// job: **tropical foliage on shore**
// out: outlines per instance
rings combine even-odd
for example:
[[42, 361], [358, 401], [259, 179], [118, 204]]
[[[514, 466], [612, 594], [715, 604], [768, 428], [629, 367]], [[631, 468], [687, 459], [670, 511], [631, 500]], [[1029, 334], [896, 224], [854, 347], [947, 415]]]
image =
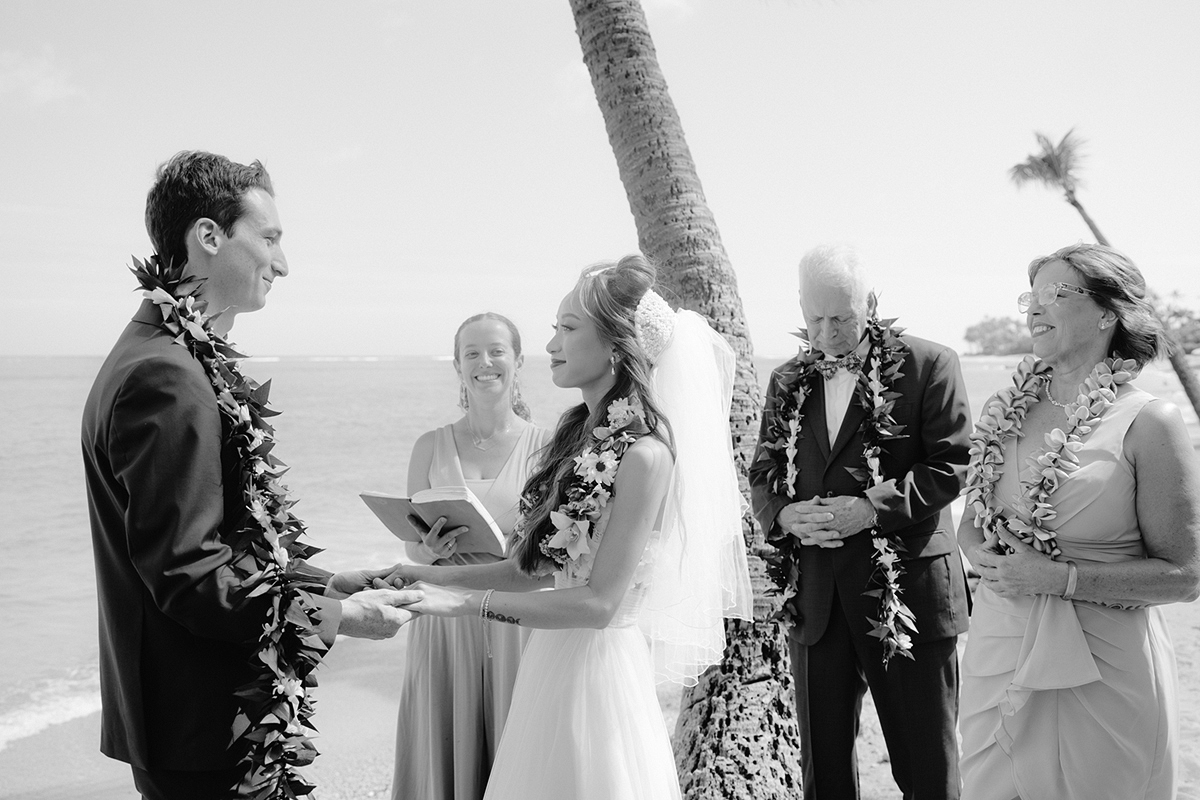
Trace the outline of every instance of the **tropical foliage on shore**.
[[969, 347], [968, 354], [979, 355], [1005, 355], [1030, 353], [1032, 349], [1032, 340], [1024, 321], [1014, 317], [986, 317], [981, 321], [967, 328], [964, 338]]

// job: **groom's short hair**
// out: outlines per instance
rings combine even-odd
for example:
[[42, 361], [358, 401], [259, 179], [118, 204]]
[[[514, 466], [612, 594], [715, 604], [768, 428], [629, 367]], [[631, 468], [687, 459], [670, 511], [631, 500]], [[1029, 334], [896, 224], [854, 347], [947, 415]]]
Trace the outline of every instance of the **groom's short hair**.
[[145, 214], [146, 227], [156, 252], [164, 262], [181, 264], [187, 261], [186, 232], [196, 220], [205, 217], [211, 219], [228, 235], [232, 235], [234, 225], [245, 211], [243, 201], [245, 193], [252, 188], [259, 188], [274, 196], [273, 184], [265, 168], [257, 159], [249, 165], [238, 164], [223, 156], [202, 151], [181, 151], [158, 167], [154, 184], [148, 193]]

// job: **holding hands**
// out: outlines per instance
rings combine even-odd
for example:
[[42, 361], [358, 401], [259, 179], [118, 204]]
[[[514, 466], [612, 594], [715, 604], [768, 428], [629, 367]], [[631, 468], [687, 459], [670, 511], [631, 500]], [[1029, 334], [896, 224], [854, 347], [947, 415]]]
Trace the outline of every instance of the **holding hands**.
[[396, 590], [391, 588], [364, 590], [341, 600], [342, 615], [338, 629], [338, 633], [357, 638], [384, 639], [394, 636], [400, 627], [412, 619], [417, 612], [408, 606], [422, 599], [423, 593], [417, 590]]
[[478, 612], [479, 600], [471, 601], [472, 591], [458, 587], [445, 586], [429, 582], [428, 575], [422, 576], [421, 566], [398, 564], [386, 571], [388, 575], [374, 578], [374, 586], [383, 590], [402, 590], [402, 594], [416, 594], [420, 597], [407, 608], [413, 612], [445, 617], [466, 615]]
[[386, 576], [392, 571], [391, 567], [372, 570], [354, 570], [336, 573], [329, 579], [324, 592], [325, 596], [341, 600], [361, 591], [373, 588], [377, 588], [374, 583], [375, 579]]
[[422, 598], [422, 592], [411, 589], [398, 591], [387, 583], [378, 589], [381, 579], [391, 574], [393, 567], [372, 570], [355, 570], [336, 573], [328, 580], [324, 595], [341, 601], [341, 617], [338, 627], [338, 633], [357, 638], [384, 639], [394, 636], [401, 626], [413, 618], [416, 611], [408, 607]]
[[802, 545], [829, 548], [841, 547], [845, 539], [870, 527], [875, 517], [874, 508], [866, 498], [849, 496], [822, 497], [816, 496], [811, 500], [792, 503], [780, 510], [776, 520], [781, 528], [799, 539]]

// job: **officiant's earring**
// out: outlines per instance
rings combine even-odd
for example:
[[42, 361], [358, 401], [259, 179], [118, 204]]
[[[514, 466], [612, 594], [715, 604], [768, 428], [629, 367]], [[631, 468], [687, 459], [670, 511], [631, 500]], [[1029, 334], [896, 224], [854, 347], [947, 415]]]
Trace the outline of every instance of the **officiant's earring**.
[[1105, 330], [1110, 327], [1114, 323], [1111, 321], [1104, 320], [1099, 323], [1099, 327], [1101, 330]]
[[515, 408], [523, 402], [518, 375], [514, 374], [511, 392], [511, 405]]
[[469, 406], [469, 401], [465, 384], [460, 382], [460, 406], [464, 412], [468, 410]]

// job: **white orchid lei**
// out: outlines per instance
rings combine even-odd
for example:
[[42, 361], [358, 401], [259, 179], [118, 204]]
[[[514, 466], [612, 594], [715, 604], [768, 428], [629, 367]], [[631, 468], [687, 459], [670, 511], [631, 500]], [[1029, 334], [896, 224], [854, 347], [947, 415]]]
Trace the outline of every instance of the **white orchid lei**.
[[230, 566], [241, 587], [235, 599], [239, 604], [267, 594], [271, 602], [250, 662], [256, 672], [254, 679], [236, 691], [240, 709], [233, 725], [231, 747], [245, 751], [240, 764], [245, 771], [237, 790], [237, 797], [271, 800], [309, 795], [315, 787], [295, 771], [318, 755], [309, 736], [313, 705], [307, 689], [315, 684], [313, 672], [327, 648], [316, 635], [316, 609], [304, 592], [324, 590], [318, 582], [295, 569], [297, 563], [321, 550], [299, 540], [306, 526], [289, 511], [293, 504], [280, 480], [287, 467], [272, 455], [274, 430], [264, 419], [279, 414], [267, 408], [269, 383], [260, 385], [240, 373], [237, 362], [242, 357], [211, 325], [217, 315], [207, 316], [205, 303], [192, 295], [201, 282], [154, 256], [143, 262], [134, 258], [132, 270], [143, 290], [143, 296], [161, 309], [162, 327], [202, 365], [213, 387], [225, 430], [236, 460], [236, 472], [225, 477], [240, 487], [246, 513], [239, 520], [227, 520], [220, 538], [234, 551]]
[[1050, 497], [1078, 467], [1077, 451], [1083, 447], [1082, 439], [1093, 431], [1116, 399], [1119, 386], [1132, 379], [1136, 365], [1135, 361], [1109, 358], [1099, 363], [1080, 386], [1076, 400], [1066, 406], [1067, 428], [1056, 427], [1046, 434], [1044, 447], [1031, 453], [1026, 460], [1026, 468], [1020, 480], [1020, 494], [1015, 507], [1015, 518], [1005, 518], [995, 499], [995, 488], [1002, 471], [1004, 442], [1022, 435], [1021, 427], [1030, 407], [1039, 402], [1043, 387], [1048, 391], [1051, 368], [1032, 354], [1021, 361], [1012, 377], [1013, 385], [1002, 390], [990, 401], [971, 435], [970, 459], [964, 493], [967, 505], [975, 514], [974, 525], [990, 533], [1001, 525], [1037, 550], [1053, 558], [1062, 555], [1055, 534], [1045, 526], [1058, 516]]
[[[904, 437], [903, 428], [890, 415], [900, 394], [892, 389], [908, 351], [899, 335], [904, 329], [894, 327], [895, 319], [870, 318], [864, 333], [869, 345], [855, 389], [855, 400], [867, 411], [861, 432], [865, 469], [850, 469], [851, 474], [870, 488], [886, 482], [881, 465], [884, 442]], [[798, 471], [795, 461], [803, 416], [803, 406], [811, 392], [822, 354], [811, 350], [798, 358], [795, 368], [777, 373], [779, 405], [770, 423], [759, 459], [771, 461], [767, 475], [774, 493], [794, 501]], [[874, 550], [874, 587], [863, 593], [878, 599], [879, 619], [867, 618], [872, 627], [870, 634], [882, 640], [884, 666], [897, 654], [911, 659], [911, 633], [916, 631], [915, 615], [902, 600], [899, 582], [904, 572], [900, 556], [905, 548], [901, 538], [885, 534], [877, 523], [868, 531]], [[790, 534], [768, 533], [774, 553], [766, 557], [768, 574], [783, 600], [775, 619], [794, 625], [802, 618], [797, 597], [800, 540]]]
[[[587, 578], [591, 561], [582, 557], [590, 553], [595, 525], [612, 496], [612, 487], [620, 462], [628, 448], [646, 433], [644, 410], [639, 399], [633, 396], [612, 401], [607, 410], [607, 425], [593, 429], [592, 436], [596, 440], [574, 459], [574, 476], [565, 489], [566, 501], [549, 514], [556, 533], [542, 540], [539, 546], [541, 552], [574, 577]], [[524, 514], [517, 535], [523, 535]], [[528, 503], [523, 502], [522, 508], [528, 508]]]

